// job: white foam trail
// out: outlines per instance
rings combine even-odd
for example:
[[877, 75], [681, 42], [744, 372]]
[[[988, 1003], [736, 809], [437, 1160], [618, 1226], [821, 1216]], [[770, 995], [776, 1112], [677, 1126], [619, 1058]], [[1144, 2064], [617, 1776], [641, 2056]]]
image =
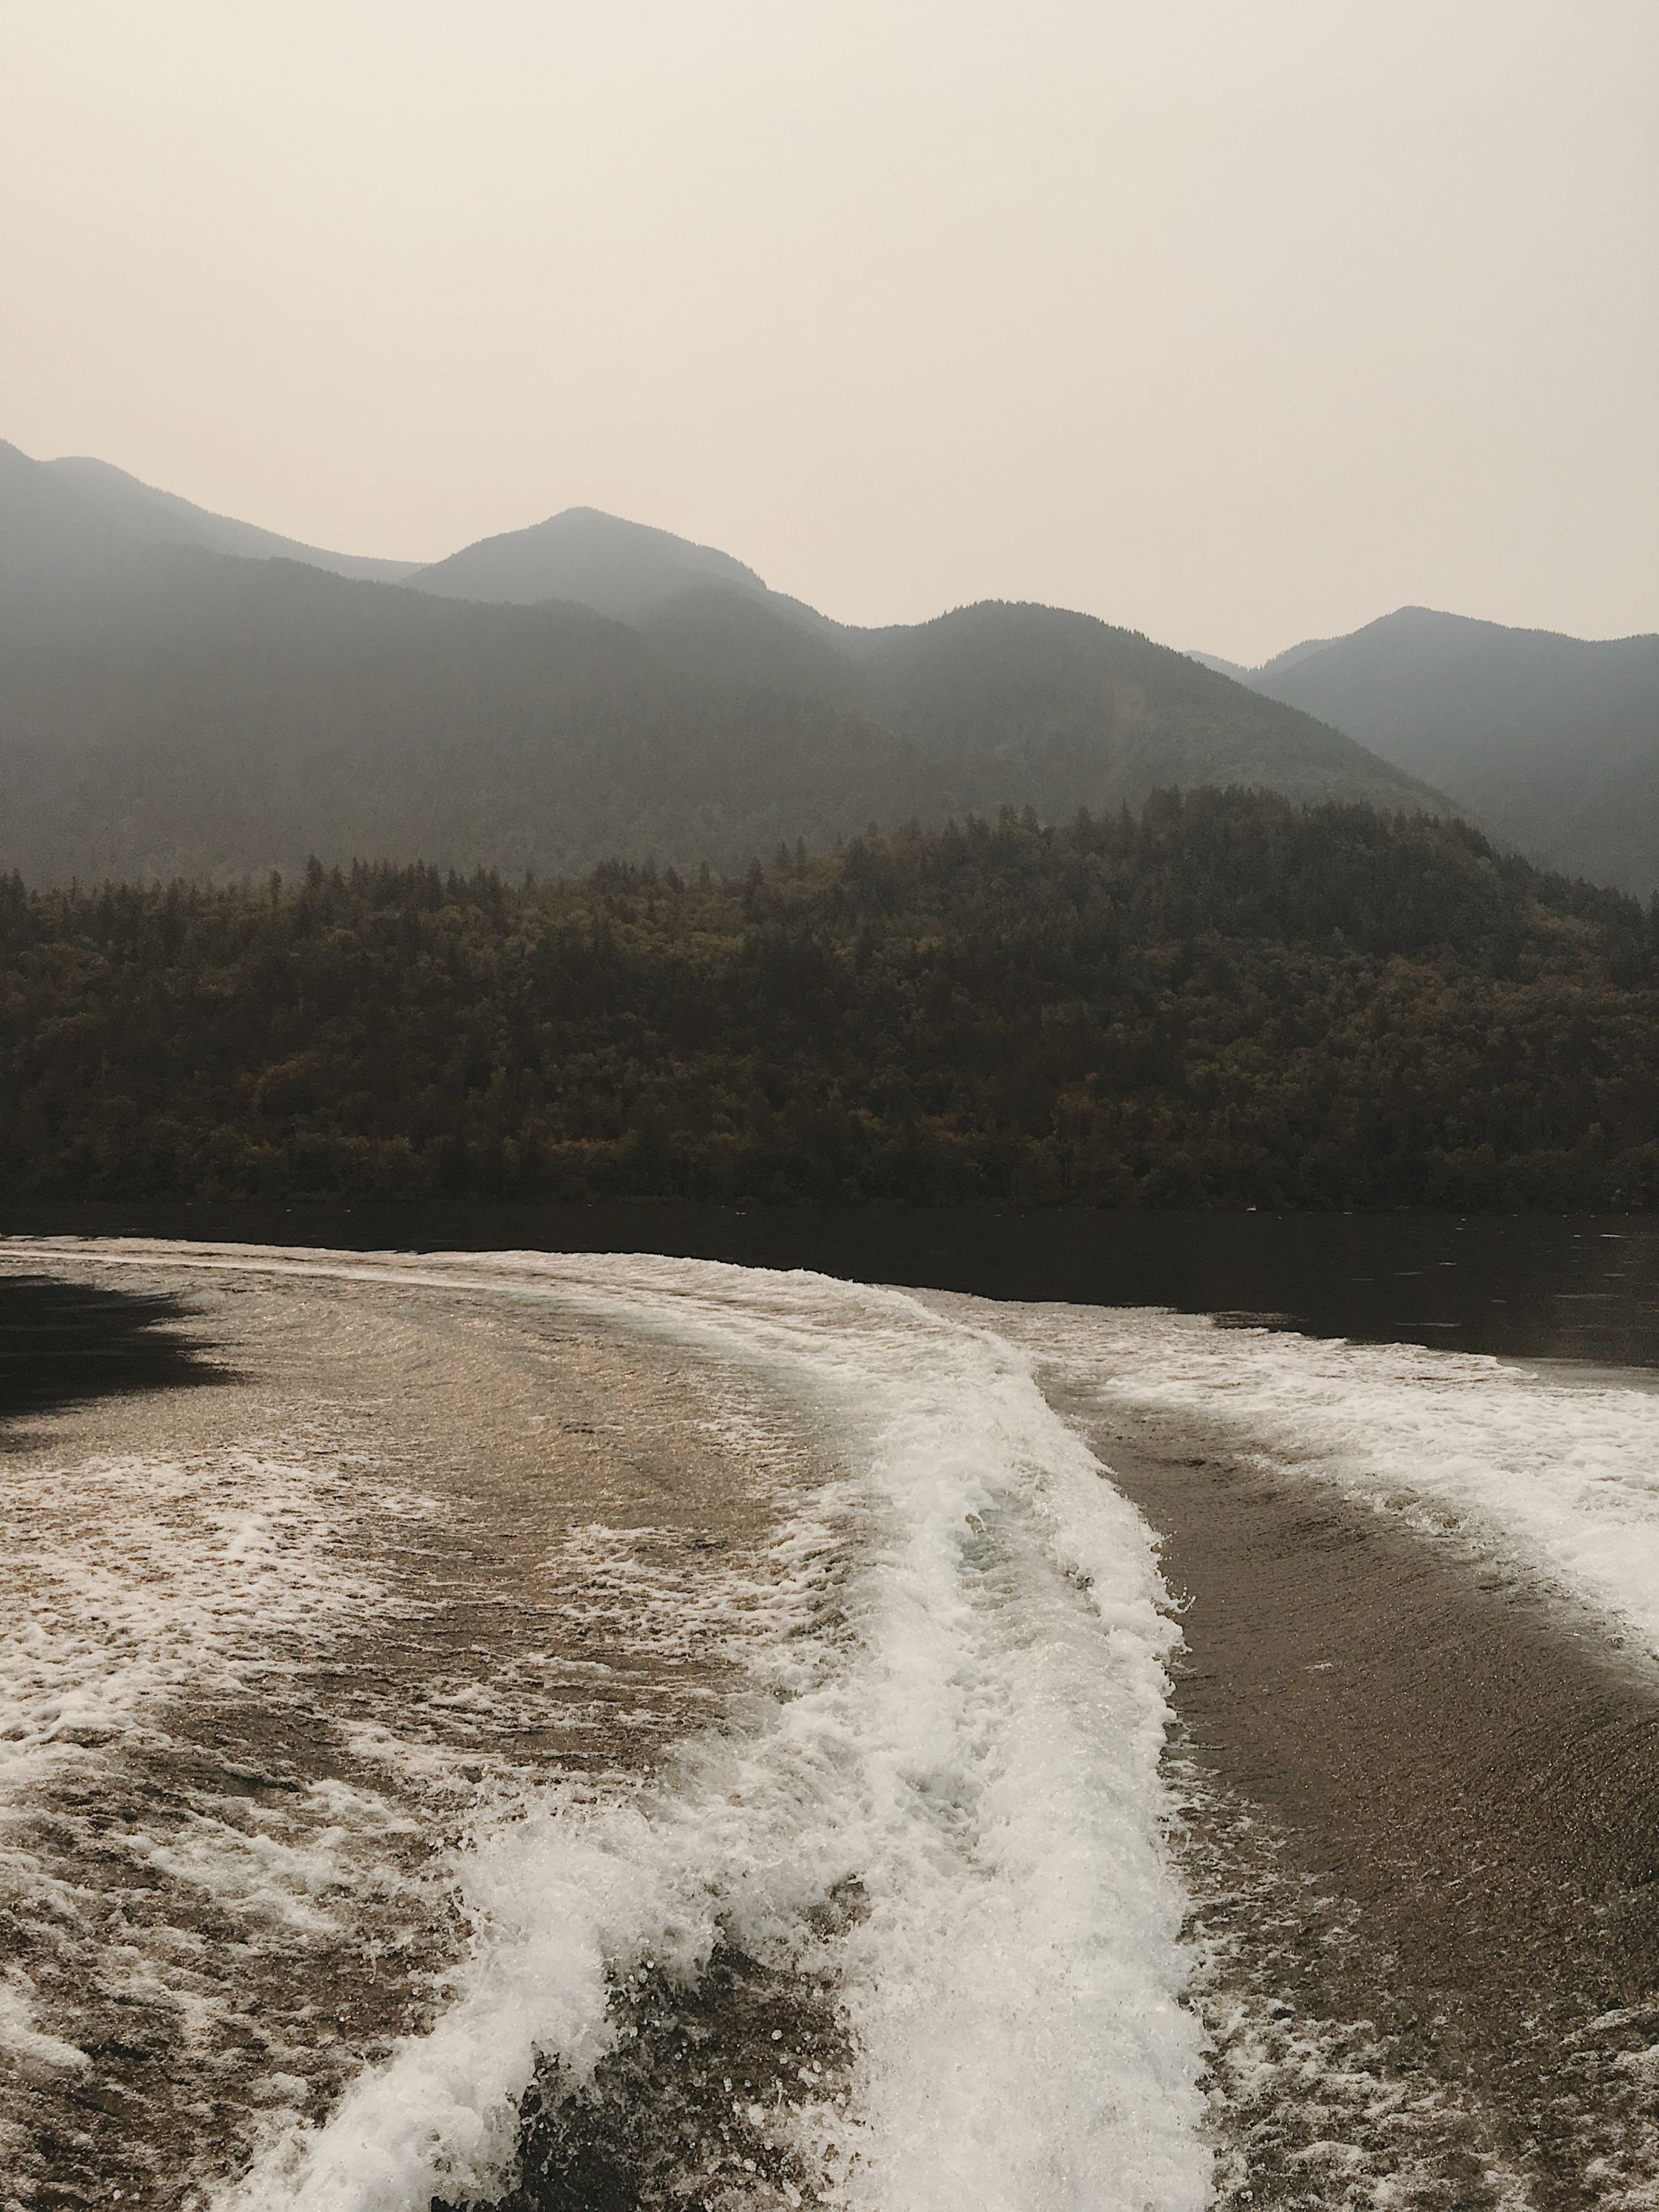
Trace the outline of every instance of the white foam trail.
[[400, 1259], [110, 1245], [76, 1249], [177, 1267], [219, 1265], [489, 1290], [574, 1304], [722, 1353], [810, 1401], [839, 1442], [846, 1469], [781, 1542], [774, 1563], [775, 1633], [750, 1647], [754, 1695], [731, 1728], [696, 1743], [670, 1779], [638, 1801], [596, 1806], [522, 1793], [479, 1828], [460, 1873], [477, 1937], [454, 2001], [433, 2029], [359, 2080], [322, 2130], [284, 2137], [228, 2199], [243, 2212], [400, 2212], [431, 2194], [483, 2195], [507, 2177], [517, 2112], [540, 2051], [579, 2076], [605, 2049], [614, 1984], [647, 1960], [692, 1977], [721, 1936], [838, 1996], [856, 2055], [848, 2102], [779, 2113], [777, 2124], [821, 2157], [824, 2199], [866, 2212], [1184, 2212], [1207, 2201], [1211, 2159], [1200, 2136], [1200, 2030], [1182, 2003], [1182, 1897], [1164, 1848], [1161, 1755], [1171, 1642], [1148, 1529], [1034, 1388], [1027, 1360], [987, 1331], [939, 1317], [902, 1294], [698, 1263], [651, 1260]]
[[59, 1464], [0, 1468], [0, 1503], [10, 1535], [1, 1591], [27, 1600], [0, 1653], [0, 1812], [98, 1744], [147, 1735], [163, 1701], [188, 1689], [236, 1696], [291, 1664], [291, 1639], [315, 1640], [386, 1595], [374, 1578], [342, 1566], [338, 1555], [352, 1471], [338, 1457], [326, 1458], [289, 1442], [267, 1448], [179, 1455], [114, 1455]]
[[[304, 1700], [310, 1668], [368, 1613], [395, 1613], [394, 1593], [362, 1557], [370, 1520], [419, 1510], [419, 1501], [368, 1480], [365, 1462], [312, 1430], [249, 1445], [82, 1456], [37, 1449], [0, 1457], [0, 1898], [17, 1946], [0, 1988], [0, 2168], [22, 2195], [54, 2178], [40, 2163], [61, 2117], [52, 2084], [83, 2075], [102, 2093], [112, 2008], [140, 2044], [164, 2033], [174, 2040], [169, 2087], [196, 2078], [233, 2107], [259, 2071], [254, 2051], [278, 2046], [281, 2021], [252, 2020], [246, 2009], [265, 1957], [361, 1936], [366, 1895], [380, 1911], [400, 1883], [411, 1824], [392, 1804], [338, 1783], [294, 1784], [276, 1808], [259, 1805], [240, 1784], [267, 1778], [213, 1747], [211, 1715], [266, 1712]], [[210, 1972], [202, 1915], [234, 1924], [239, 1966], [220, 1951]], [[270, 2073], [252, 2086], [274, 2104], [291, 2077]], [[401, 1903], [398, 1919], [432, 1911], [424, 1894]]]
[[1547, 1577], [1659, 1657], [1659, 1392], [1553, 1370], [1535, 1371], [1482, 1356], [1312, 1339], [1162, 1312], [1049, 1306], [984, 1306], [975, 1300], [938, 1297], [928, 1303], [969, 1319], [983, 1315], [1074, 1393], [1189, 1433], [1193, 1424], [1220, 1427], [1243, 1448], [1377, 1510], [1398, 1514], [1426, 1532], [1451, 1535]]

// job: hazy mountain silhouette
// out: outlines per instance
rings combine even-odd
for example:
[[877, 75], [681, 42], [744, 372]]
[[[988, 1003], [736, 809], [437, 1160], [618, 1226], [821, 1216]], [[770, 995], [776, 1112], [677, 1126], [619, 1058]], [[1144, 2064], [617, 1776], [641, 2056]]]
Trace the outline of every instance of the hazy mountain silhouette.
[[0, 864], [36, 881], [178, 875], [219, 878], [301, 866], [307, 857], [424, 856], [445, 865], [566, 872], [615, 853], [736, 866], [785, 836], [823, 843], [872, 817], [902, 818], [927, 805], [931, 786], [902, 742], [811, 704], [697, 680], [658, 660], [636, 632], [568, 603], [527, 608], [453, 602], [283, 562], [252, 563], [182, 550], [155, 556], [88, 583], [76, 611], [8, 592], [0, 605], [0, 744], [9, 804], [0, 815]]
[[1240, 672], [1240, 681], [1342, 729], [1392, 763], [1449, 792], [1498, 836], [1553, 865], [1641, 892], [1659, 889], [1659, 635], [1594, 641], [1407, 607], [1340, 639], [1306, 641], [1255, 670]]
[[1029, 604], [983, 603], [914, 627], [858, 634], [853, 650], [863, 670], [862, 699], [873, 717], [915, 741], [933, 758], [969, 758], [1020, 783], [1020, 796], [1054, 816], [1084, 803], [1094, 808], [1139, 802], [1159, 785], [1241, 784], [1273, 788], [1300, 800], [1343, 797], [1385, 806], [1445, 804], [1421, 783], [1407, 783], [1358, 745], [1304, 715], [1252, 712], [1242, 687], [1194, 665], [1185, 655], [1085, 615]]
[[40, 463], [0, 441], [0, 575], [43, 564], [76, 568], [106, 563], [143, 546], [190, 546], [242, 558], [285, 557], [347, 576], [392, 581], [412, 573], [417, 564], [336, 554], [209, 511], [154, 487], [100, 459], [76, 457]]
[[767, 588], [757, 573], [726, 554], [651, 526], [629, 522], [592, 508], [574, 507], [530, 527], [488, 538], [416, 573], [409, 580], [423, 592], [469, 599], [529, 604], [556, 599], [571, 599], [626, 620], [657, 606], [691, 587], [714, 583], [733, 592], [764, 596]]
[[1306, 659], [1322, 651], [1333, 641], [1328, 638], [1305, 640], [1285, 650], [1258, 666], [1237, 663], [1218, 656], [1195, 651], [1189, 653], [1188, 657], [1214, 672], [1225, 675], [1237, 681], [1259, 685], [1264, 679], [1281, 675]]
[[[1296, 799], [1346, 798], [1407, 809], [1447, 803], [1340, 734], [1133, 634], [1051, 607], [984, 604], [913, 627], [865, 631], [839, 626], [775, 592], [729, 556], [661, 532], [580, 511], [441, 563], [458, 593], [343, 578], [316, 560], [234, 557], [170, 537], [216, 520], [119, 476], [35, 463], [8, 448], [0, 460], [0, 757], [9, 800], [0, 821], [0, 864], [37, 881], [175, 874], [220, 878], [356, 856], [566, 872], [611, 855], [735, 867], [785, 842], [821, 846], [866, 826], [1030, 805], [1048, 817], [1139, 803], [1155, 787], [1207, 783], [1260, 785]], [[562, 581], [568, 596], [520, 605], [533, 580]], [[629, 601], [631, 624], [594, 610]]]

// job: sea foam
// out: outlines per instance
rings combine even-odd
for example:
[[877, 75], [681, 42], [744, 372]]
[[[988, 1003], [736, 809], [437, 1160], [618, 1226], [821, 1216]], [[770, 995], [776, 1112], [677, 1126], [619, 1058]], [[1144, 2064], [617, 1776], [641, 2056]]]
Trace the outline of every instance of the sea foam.
[[1073, 1402], [1163, 1425], [1176, 1437], [1203, 1429], [1288, 1474], [1534, 1575], [1598, 1614], [1617, 1639], [1659, 1658], [1659, 1394], [1644, 1383], [1433, 1349], [1324, 1340], [1158, 1311], [1041, 1305], [1013, 1306], [940, 1296], [928, 1301], [943, 1313], [988, 1325], [1027, 1350]]
[[[642, 1794], [595, 1802], [555, 1785], [503, 1792], [476, 1826], [455, 1872], [476, 1932], [447, 2008], [350, 2086], [324, 2125], [283, 2133], [222, 2204], [252, 2212], [399, 2212], [429, 2196], [483, 2200], [511, 2179], [520, 2098], [550, 2069], [578, 2090], [622, 2033], [617, 1992], [647, 1972], [690, 1987], [717, 1951], [735, 1949], [834, 2006], [846, 2033], [847, 2069], [798, 2081], [799, 2095], [735, 2110], [786, 2142], [818, 2202], [895, 2212], [975, 2204], [988, 2212], [1182, 2212], [1207, 2201], [1211, 2160], [1202, 2134], [1201, 2033], [1184, 1999], [1183, 1897], [1170, 1868], [1159, 1761], [1168, 1721], [1166, 1660], [1176, 1640], [1147, 1528], [1035, 1388], [1028, 1354], [901, 1293], [693, 1262], [506, 1255], [437, 1260], [105, 1244], [96, 1253], [150, 1266], [252, 1268], [548, 1301], [721, 1357], [795, 1400], [831, 1444], [837, 1468], [778, 1540], [754, 1596], [767, 1632], [744, 1642], [747, 1691]], [[780, 2201], [736, 2156], [700, 2185], [709, 2204]]]

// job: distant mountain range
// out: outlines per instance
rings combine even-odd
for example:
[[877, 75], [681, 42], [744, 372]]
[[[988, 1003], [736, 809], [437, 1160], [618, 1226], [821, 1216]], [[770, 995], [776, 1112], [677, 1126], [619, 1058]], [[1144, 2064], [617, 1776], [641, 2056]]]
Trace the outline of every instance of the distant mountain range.
[[798, 840], [820, 846], [865, 826], [1030, 805], [1046, 819], [1139, 803], [1158, 787], [1249, 784], [1300, 799], [1346, 799], [1394, 808], [1456, 811], [1432, 787], [1310, 714], [1127, 630], [1052, 607], [988, 602], [915, 626], [864, 630], [830, 623], [720, 551], [584, 508], [475, 544], [428, 567], [334, 555], [212, 514], [94, 460], [39, 462], [0, 445], [0, 864], [36, 882], [179, 875], [220, 879], [358, 856], [567, 872], [608, 855], [730, 867]]
[[816, 626], [836, 628], [799, 601], [770, 592], [757, 574], [724, 552], [587, 507], [569, 508], [538, 525], [483, 539], [432, 564], [337, 554], [211, 512], [97, 459], [72, 457], [40, 463], [0, 440], [0, 579], [29, 570], [71, 589], [88, 574], [106, 573], [143, 552], [185, 548], [250, 560], [284, 559], [356, 580], [410, 584], [433, 595], [482, 602], [532, 605], [560, 599], [629, 622], [690, 589], [711, 585], [775, 605]]
[[1497, 837], [1565, 871], [1646, 894], [1659, 889], [1659, 635], [1595, 642], [1408, 606], [1340, 638], [1304, 641], [1253, 670], [1201, 653], [1192, 656], [1204, 665], [1347, 732], [1386, 761], [1445, 790]]
[[26, 564], [55, 568], [66, 582], [79, 570], [106, 568], [112, 560], [143, 548], [186, 547], [248, 559], [287, 558], [344, 576], [392, 582], [416, 574], [418, 564], [339, 555], [210, 512], [95, 459], [75, 457], [40, 463], [0, 440], [0, 580]]

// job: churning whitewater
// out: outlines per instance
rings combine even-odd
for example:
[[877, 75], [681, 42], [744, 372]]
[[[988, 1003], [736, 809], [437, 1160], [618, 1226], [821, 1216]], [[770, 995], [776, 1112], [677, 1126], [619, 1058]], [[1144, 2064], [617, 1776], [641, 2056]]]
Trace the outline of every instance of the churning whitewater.
[[1544, 1580], [1649, 1660], [1659, 1659], [1659, 1393], [1621, 1380], [1401, 1345], [1370, 1346], [1216, 1324], [1210, 1317], [1052, 1305], [1019, 1309], [948, 1297], [929, 1302], [948, 1315], [993, 1322], [1000, 1335], [1030, 1351], [1052, 1394], [1189, 1437], [1198, 1429], [1240, 1439], [1255, 1455], [1441, 1542], [1455, 1539], [1478, 1557]]
[[1003, 1304], [657, 1257], [368, 1255], [127, 1241], [0, 1244], [16, 1296], [85, 1294], [137, 1316], [182, 1291], [188, 1322], [155, 1388], [37, 1405], [0, 1452], [0, 2212], [119, 2203], [125, 2212], [634, 2212], [817, 2205], [884, 2212], [1192, 2212], [1222, 2200], [1298, 2208], [1632, 2208], [1659, 2202], [1659, 1394], [1624, 1380], [1124, 1310]]
[[[406, 2212], [412, 2205], [613, 2202], [599, 2185], [554, 2194], [576, 2142], [631, 2203], [942, 2208], [1198, 2208], [1212, 2189], [1197, 2021], [1162, 1776], [1173, 1625], [1148, 1528], [1034, 1385], [1030, 1357], [975, 1320], [941, 1315], [906, 1294], [703, 1263], [513, 1255], [434, 1260], [109, 1243], [74, 1248], [76, 1263], [251, 1285], [327, 1308], [331, 1340], [373, 1307], [450, 1300], [479, 1328], [540, 1316], [742, 1376], [813, 1441], [811, 1479], [777, 1477], [769, 1512], [684, 1576], [665, 1532], [574, 1519], [551, 1549], [541, 1644], [473, 1662], [452, 1637], [447, 1682], [295, 1695], [297, 1680], [346, 1681], [349, 1638], [377, 1611], [413, 1650], [451, 1603], [397, 1556], [447, 1542], [442, 1470], [380, 1467], [349, 1404], [313, 1430], [199, 1450], [21, 1464], [12, 1478], [33, 1553], [5, 1570], [34, 1626], [4, 1684], [9, 1880], [57, 1925], [58, 1953], [14, 1974], [0, 2021], [17, 2075], [41, 2096], [97, 2069], [87, 2000], [64, 1957], [95, 1972], [97, 1923], [122, 1920], [114, 1960], [185, 2049], [213, 2045], [210, 1941], [248, 1962], [301, 1941], [322, 1963], [361, 1926], [425, 1996], [376, 2041], [310, 1984], [238, 2109], [237, 2067], [260, 2018], [225, 2036], [174, 2118], [190, 2149], [134, 2172], [131, 2197], [238, 2212]], [[71, 1832], [100, 1789], [133, 1790], [134, 1759], [201, 1759], [211, 1734], [179, 1714], [278, 1707], [298, 1712], [280, 1759], [240, 1754], [252, 1810], [198, 1795], [164, 1843], [137, 1809], [121, 1837]], [[568, 1711], [623, 1665], [633, 1640], [690, 1638], [706, 1662], [650, 1759], [579, 1762], [546, 1752]], [[603, 1661], [559, 1613], [557, 1591], [611, 1615]], [[213, 1903], [210, 1923], [156, 1903], [179, 1887]], [[144, 1861], [148, 1919], [110, 1854]], [[191, 2195], [168, 2197], [164, 2172], [198, 2176]], [[457, 1771], [474, 1784], [457, 1826]], [[303, 1748], [326, 1723], [330, 1758]]]

